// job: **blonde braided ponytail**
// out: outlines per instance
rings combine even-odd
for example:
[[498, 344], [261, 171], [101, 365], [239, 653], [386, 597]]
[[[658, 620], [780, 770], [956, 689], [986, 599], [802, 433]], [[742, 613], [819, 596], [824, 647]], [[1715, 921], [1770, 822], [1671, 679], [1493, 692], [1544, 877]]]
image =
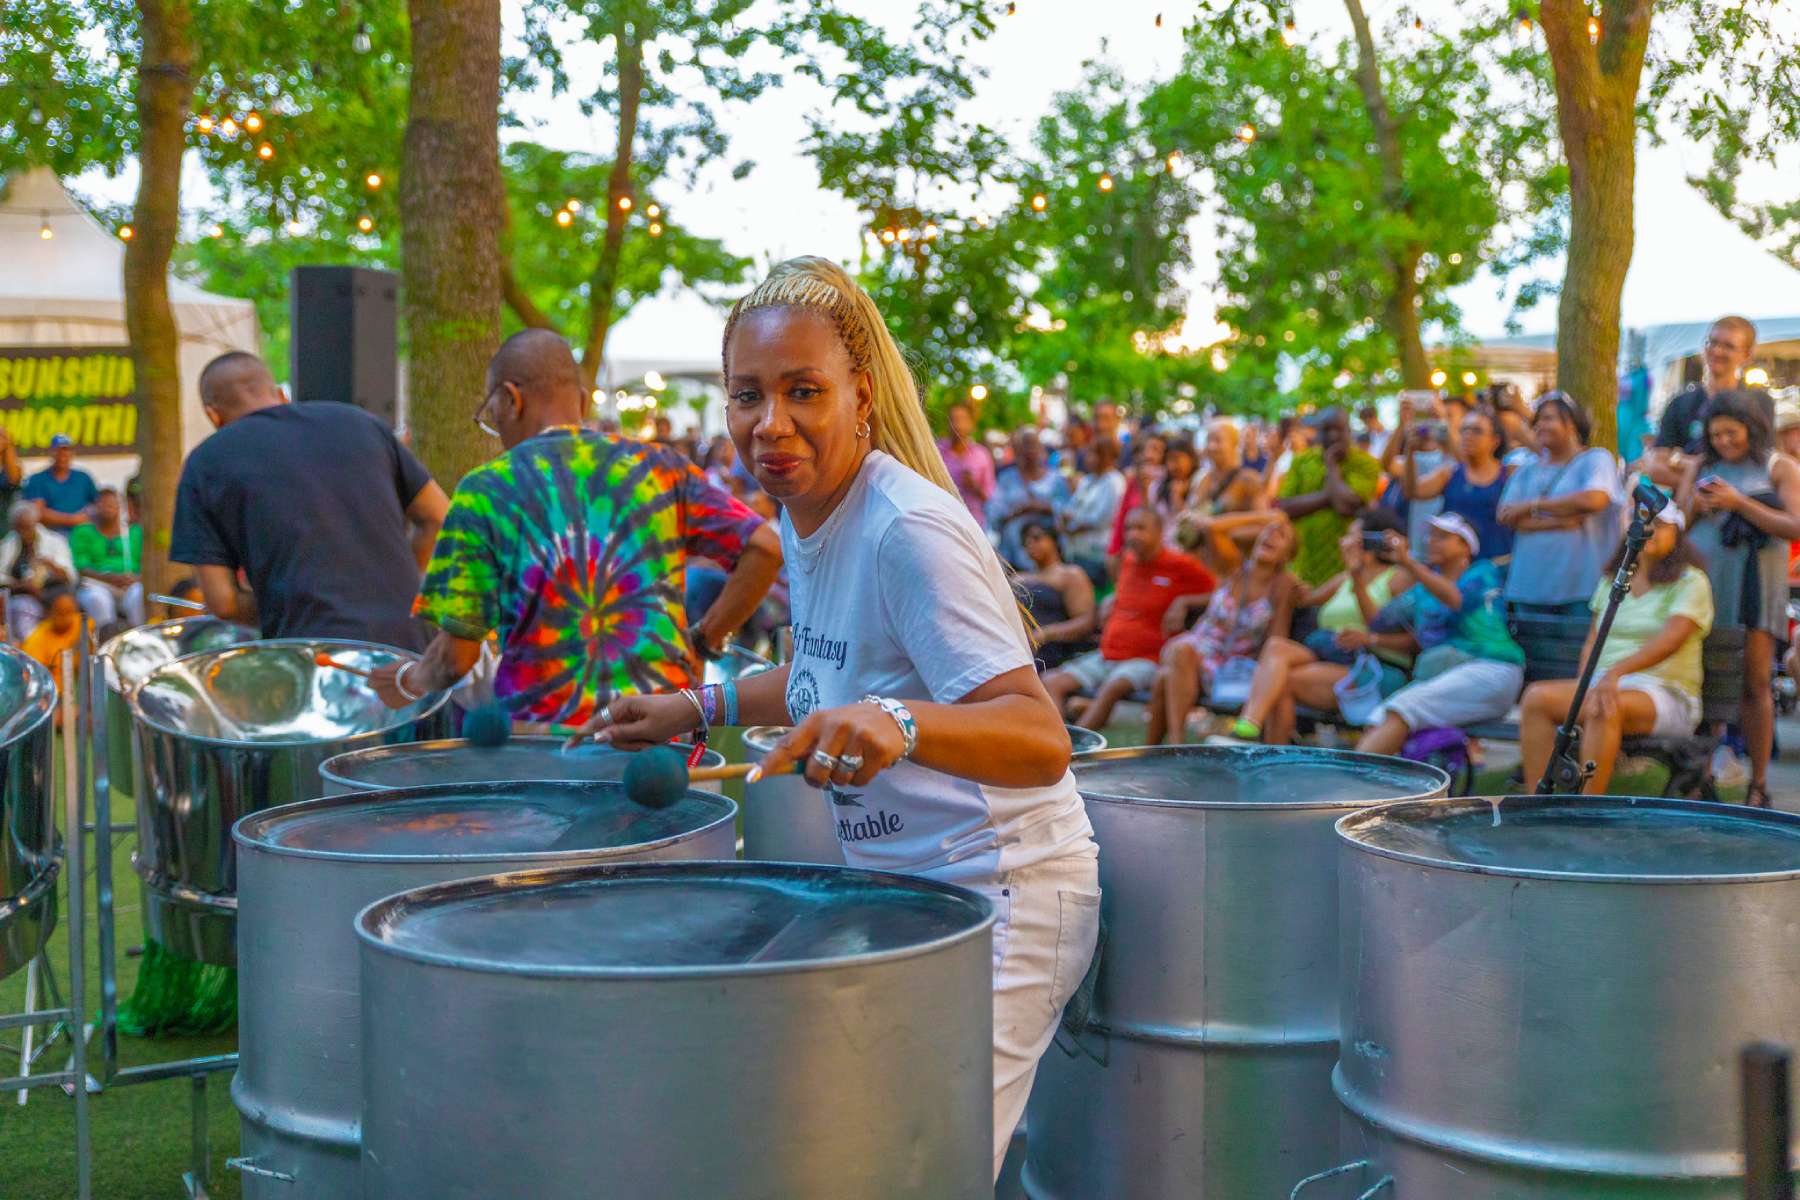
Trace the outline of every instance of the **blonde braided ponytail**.
[[793, 258], [775, 266], [764, 280], [733, 306], [725, 326], [722, 351], [727, 347], [740, 316], [756, 308], [805, 308], [821, 313], [834, 323], [855, 371], [870, 373], [874, 403], [870, 419], [872, 444], [954, 496], [958, 494], [932, 436], [915, 379], [871, 297], [838, 265], [820, 257]]

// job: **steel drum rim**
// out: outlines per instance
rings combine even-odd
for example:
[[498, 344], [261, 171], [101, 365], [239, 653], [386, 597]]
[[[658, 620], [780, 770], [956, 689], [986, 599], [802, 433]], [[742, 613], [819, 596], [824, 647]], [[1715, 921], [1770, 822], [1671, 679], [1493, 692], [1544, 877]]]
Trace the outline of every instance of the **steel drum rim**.
[[[331, 783], [353, 788], [362, 792], [400, 790], [409, 790], [413, 787], [434, 785], [407, 785], [401, 788], [370, 783], [364, 779], [339, 773], [331, 765], [353, 756], [370, 757], [380, 754], [398, 755], [410, 751], [446, 751], [469, 748], [471, 744], [467, 738], [440, 738], [427, 740], [368, 746], [344, 751], [325, 760], [319, 765], [320, 784]], [[557, 735], [512, 735], [506, 744], [559, 746], [567, 740]], [[718, 766], [726, 764], [725, 755], [708, 747], [698, 766]], [[467, 780], [469, 786], [513, 782], [532, 782], [510, 779], [492, 780]], [[555, 778], [543, 782], [583, 782], [578, 779]], [[693, 742], [675, 744], [691, 749]]]
[[[9, 745], [33, 733], [53, 715], [58, 697], [58, 690], [55, 678], [47, 667], [10, 645], [0, 645], [6, 656], [14, 659], [20, 667], [24, 684], [23, 704], [0, 723], [0, 746]], [[28, 714], [30, 719], [18, 724], [20, 718]]]
[[[431, 885], [383, 897], [362, 908], [353, 920], [358, 940], [365, 949], [417, 963], [486, 976], [604, 981], [731, 979], [836, 970], [895, 962], [935, 954], [978, 936], [990, 936], [996, 917], [994, 906], [974, 890], [916, 875], [818, 864], [774, 863], [732, 859], [667, 862], [607, 863], [522, 870]], [[980, 917], [967, 927], [940, 937], [882, 951], [791, 962], [625, 967], [526, 965], [476, 960], [396, 945], [372, 931], [392, 915], [478, 895], [547, 888], [604, 877], [702, 875], [711, 880], [730, 874], [804, 876], [850, 873], [870, 880], [930, 892], [974, 906]]]
[[1800, 879], [1800, 866], [1784, 871], [1675, 875], [1630, 874], [1613, 872], [1575, 872], [1461, 862], [1371, 845], [1357, 836], [1359, 824], [1379, 819], [1394, 809], [1453, 806], [1473, 811], [1477, 806], [1490, 808], [1514, 800], [1536, 806], [1555, 801], [1621, 807], [1703, 813], [1746, 821], [1785, 824], [1800, 831], [1800, 815], [1772, 809], [1748, 809], [1744, 805], [1650, 797], [1601, 795], [1593, 796], [1560, 794], [1545, 796], [1526, 794], [1386, 802], [1342, 817], [1333, 826], [1342, 844], [1353, 850], [1415, 866], [1482, 875], [1561, 882], [1648, 885], [1690, 885], [1780, 882]]
[[489, 851], [469, 854], [356, 853], [281, 845], [270, 842], [245, 828], [254, 825], [271, 825], [293, 816], [330, 809], [395, 802], [400, 797], [425, 799], [440, 796], [474, 795], [473, 789], [487, 789], [496, 794], [512, 789], [551, 787], [560, 790], [576, 791], [599, 787], [623, 788], [612, 781], [554, 780], [504, 780], [443, 783], [404, 788], [379, 788], [289, 803], [245, 814], [231, 826], [232, 842], [242, 849], [284, 857], [322, 861], [377, 864], [395, 864], [440, 862], [475, 864], [518, 860], [524, 853], [553, 867], [568, 859], [589, 862], [613, 854], [639, 854], [672, 845], [736, 821], [740, 806], [722, 794], [689, 789], [683, 797], [723, 806], [725, 811], [709, 822], [650, 842], [634, 842], [621, 847], [522, 852]]
[[1742, 1154], [1723, 1151], [1677, 1155], [1605, 1152], [1589, 1146], [1557, 1147], [1561, 1154], [1543, 1150], [1533, 1153], [1499, 1137], [1473, 1135], [1461, 1127], [1394, 1116], [1395, 1110], [1379, 1104], [1360, 1093], [1344, 1079], [1340, 1063], [1332, 1067], [1332, 1091], [1348, 1113], [1383, 1136], [1415, 1145], [1431, 1152], [1493, 1166], [1583, 1176], [1598, 1180], [1640, 1179], [1677, 1182], [1715, 1180], [1725, 1183], [1743, 1177]]
[[[436, 699], [404, 717], [400, 717], [383, 726], [334, 739], [307, 738], [248, 741], [213, 737], [169, 726], [152, 719], [143, 712], [138, 697], [143, 687], [164, 669], [202, 657], [241, 652], [252, 647], [309, 645], [379, 650], [396, 656], [404, 661], [417, 661], [419, 656], [394, 646], [355, 639], [327, 637], [297, 637], [293, 638], [264, 639], [196, 652], [171, 660], [131, 688], [126, 697], [134, 719], [157, 732], [203, 745], [281, 749], [319, 744], [323, 740], [339, 740], [349, 743], [362, 739], [382, 737], [405, 725], [428, 719], [450, 701], [450, 689], [438, 693]], [[407, 709], [391, 710], [394, 714], [407, 713], [412, 706]]]
[[[59, 856], [49, 860], [41, 871], [32, 876], [21, 891], [11, 896], [0, 898], [0, 927], [29, 912], [52, 893], [62, 867], [62, 860]], [[60, 838], [57, 846], [60, 851]]]
[[[746, 746], [761, 753], [768, 753], [781, 738], [791, 731], [794, 726], [772, 725], [759, 725], [746, 728], [743, 735], [743, 740]], [[1098, 749], [1087, 751], [1078, 751], [1073, 754], [1075, 758], [1085, 761], [1088, 756], [1100, 753], [1109, 748], [1103, 736], [1096, 731], [1087, 731], [1101, 739], [1101, 745]]]
[[[186, 616], [164, 619], [123, 630], [107, 640], [95, 653], [95, 658], [101, 663], [106, 686], [112, 691], [123, 696], [129, 691], [116, 679], [115, 650], [125, 638], [145, 630], [157, 630], [168, 626], [202, 622], [212, 622], [245, 630], [254, 634], [252, 627], [207, 613], [195, 613]], [[261, 640], [253, 637], [237, 645], [247, 644], [251, 640]], [[192, 653], [204, 653], [208, 651], [195, 651]]]
[[142, 851], [133, 851], [130, 864], [145, 886], [163, 901], [223, 916], [234, 916], [238, 908], [236, 892], [208, 892], [176, 879], [148, 864]]
[[1326, 801], [1256, 801], [1244, 802], [1128, 796], [1090, 790], [1076, 772], [1076, 788], [1084, 800], [1129, 806], [1161, 807], [1187, 810], [1308, 812], [1335, 809], [1359, 811], [1395, 803], [1429, 803], [1445, 796], [1451, 783], [1448, 774], [1433, 765], [1351, 750], [1285, 746], [1255, 747], [1162, 746], [1158, 747], [1114, 747], [1075, 755], [1073, 765], [1129, 758], [1202, 757], [1195, 752], [1213, 751], [1215, 757], [1296, 757], [1332, 765], [1377, 767], [1391, 774], [1416, 774], [1423, 780], [1437, 780], [1429, 787], [1410, 794], [1378, 799]]

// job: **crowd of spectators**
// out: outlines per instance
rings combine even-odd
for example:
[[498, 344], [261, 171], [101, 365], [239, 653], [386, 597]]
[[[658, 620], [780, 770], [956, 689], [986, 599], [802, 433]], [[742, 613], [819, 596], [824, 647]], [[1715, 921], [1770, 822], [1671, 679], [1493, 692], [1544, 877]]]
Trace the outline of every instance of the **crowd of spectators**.
[[1624, 738], [1692, 736], [1701, 722], [1701, 644], [1714, 629], [1743, 635], [1744, 684], [1738, 722], [1751, 802], [1764, 802], [1773, 731], [1772, 671], [1786, 634], [1790, 551], [1800, 538], [1800, 404], [1777, 413], [1768, 394], [1738, 385], [1755, 343], [1750, 323], [1724, 317], [1708, 336], [1705, 378], [1673, 400], [1652, 447], [1630, 464], [1591, 442], [1589, 415], [1567, 395], [1551, 390], [1528, 404], [1515, 388], [1495, 387], [1473, 397], [1403, 392], [1392, 429], [1372, 406], [1263, 421], [1219, 417], [1183, 428], [1131, 421], [1107, 400], [1065, 430], [1017, 429], [1003, 447], [984, 444], [969, 406], [952, 406], [942, 452], [966, 504], [1018, 572], [1019, 596], [1033, 617], [1045, 684], [1073, 723], [1098, 729], [1127, 698], [1144, 704], [1147, 742], [1179, 743], [1198, 733], [1281, 744], [1322, 713], [1353, 729], [1358, 747], [1375, 752], [1421, 754], [1449, 734], [1515, 717], [1527, 779], [1542, 772], [1575, 683], [1545, 678], [1528, 688], [1519, 621], [1549, 622], [1577, 641], [1606, 607], [1638, 479], [1655, 481], [1669, 496], [1602, 654], [1581, 718], [1581, 756], [1597, 764], [1589, 788], [1605, 789]]

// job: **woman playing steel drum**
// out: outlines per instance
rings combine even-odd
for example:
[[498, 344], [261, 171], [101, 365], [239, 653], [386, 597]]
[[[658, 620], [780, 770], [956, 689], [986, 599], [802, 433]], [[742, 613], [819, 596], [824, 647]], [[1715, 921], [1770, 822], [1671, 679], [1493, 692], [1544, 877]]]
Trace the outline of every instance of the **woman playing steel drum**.
[[795, 649], [790, 664], [729, 686], [617, 699], [582, 731], [623, 748], [640, 748], [693, 732], [704, 723], [794, 725], [761, 765], [766, 773], [803, 763], [806, 780], [828, 791], [846, 860], [854, 866], [912, 873], [977, 889], [994, 903], [994, 1160], [996, 1173], [1064, 1004], [1090, 965], [1098, 928], [1097, 849], [1070, 771], [1070, 742], [1060, 715], [1035, 674], [1026, 627], [998, 556], [956, 492], [931, 437], [913, 378], [871, 298], [836, 265], [814, 257], [784, 262], [734, 308], [724, 331], [724, 361], [730, 434], [761, 485], [783, 504], [782, 536], [790, 577]]

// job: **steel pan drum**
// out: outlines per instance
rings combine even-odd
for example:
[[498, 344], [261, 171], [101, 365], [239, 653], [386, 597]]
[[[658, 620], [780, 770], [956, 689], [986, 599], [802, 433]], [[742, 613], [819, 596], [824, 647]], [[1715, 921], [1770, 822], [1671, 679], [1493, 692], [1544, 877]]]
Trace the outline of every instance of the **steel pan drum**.
[[56, 923], [56, 883], [61, 863], [51, 790], [52, 715], [58, 694], [48, 670], [11, 646], [0, 645], [0, 977], [4, 977], [32, 959], [49, 940]]
[[139, 732], [147, 794], [138, 798], [139, 849], [133, 861], [146, 886], [146, 931], [175, 953], [204, 962], [234, 967], [235, 865], [230, 825], [247, 813], [320, 795], [319, 764], [344, 751], [441, 733], [444, 694], [399, 710], [388, 710], [361, 676], [314, 664], [317, 651], [364, 670], [408, 656], [388, 646], [341, 640], [281, 639], [204, 652], [171, 662], [153, 671], [130, 697]]
[[1297, 747], [1183, 747], [1099, 752], [1078, 759], [1073, 767], [1099, 844], [1103, 911], [1109, 929], [1089, 1031], [1070, 1054], [1054, 1047], [1046, 1054], [1028, 1109], [1027, 1193], [1042, 1200], [1148, 1200], [1179, 1196], [1202, 1200], [1253, 1200], [1285, 1196], [1297, 1179], [1338, 1162], [1338, 1112], [1329, 1079], [1337, 1051], [1337, 847], [1332, 825], [1344, 812], [1399, 798], [1442, 796], [1450, 781], [1435, 767], [1377, 756]]
[[[748, 860], [814, 863], [841, 865], [845, 862], [834, 827], [835, 820], [827, 794], [795, 774], [784, 774], [745, 785], [743, 816], [743, 857]], [[745, 754], [756, 759], [768, 753], [791, 730], [778, 726], [760, 726], [744, 731]]]
[[[387, 788], [407, 788], [444, 783], [547, 780], [620, 781], [631, 754], [589, 742], [565, 752], [562, 748], [566, 738], [549, 736], [515, 736], [499, 747], [478, 747], [463, 739], [443, 739], [374, 747], [341, 754], [323, 762], [319, 772], [325, 796]], [[698, 766], [720, 766], [726, 761], [717, 751], [707, 750]], [[699, 790], [719, 792], [717, 781], [700, 785]]]
[[127, 695], [159, 666], [190, 654], [256, 640], [259, 634], [251, 628], [208, 616], [193, 616], [155, 623], [124, 631], [106, 642], [98, 653], [106, 685], [105, 705], [106, 757], [111, 795], [133, 798], [136, 788], [136, 733]]
[[368, 1200], [489, 1200], [500, 1196], [694, 1200], [698, 1198], [991, 1200], [991, 907], [973, 892], [913, 877], [818, 866], [757, 863], [693, 863], [589, 867], [460, 881], [387, 898], [358, 915], [361, 944], [364, 1076], [363, 1183]]
[[[1743, 1191], [1737, 1056], [1753, 1040], [1800, 1045], [1800, 818], [1780, 812], [1652, 799], [1554, 796], [1396, 805], [1349, 816], [1338, 824], [1343, 894], [1342, 1047], [1334, 1085], [1347, 1111], [1345, 1160], [1372, 1160], [1348, 1196], [1391, 1176], [1382, 1200], [1547, 1200], [1552, 1197], [1737, 1198]], [[1330, 1195], [1323, 1184], [1302, 1192], [1306, 1200]]]
[[704, 682], [709, 683], [720, 683], [742, 679], [773, 668], [776, 664], [766, 657], [735, 643], [728, 643], [719, 653], [717, 657], [704, 663]]
[[253, 1172], [244, 1175], [245, 1196], [327, 1200], [359, 1195], [359, 1134], [362, 1097], [358, 961], [354, 917], [368, 903], [403, 890], [500, 871], [607, 861], [729, 858], [734, 851], [736, 805], [723, 797], [695, 791], [663, 809], [649, 810], [627, 799], [618, 783], [508, 782], [365, 792], [268, 810], [241, 819], [235, 827], [239, 889], [239, 1065], [231, 1090], [243, 1121], [243, 1152], [259, 1168], [294, 1176], [291, 1183]]
[[1107, 749], [1109, 743], [1103, 734], [1074, 725], [1067, 725], [1067, 729], [1071, 740], [1072, 752], [1076, 754], [1090, 753]]

